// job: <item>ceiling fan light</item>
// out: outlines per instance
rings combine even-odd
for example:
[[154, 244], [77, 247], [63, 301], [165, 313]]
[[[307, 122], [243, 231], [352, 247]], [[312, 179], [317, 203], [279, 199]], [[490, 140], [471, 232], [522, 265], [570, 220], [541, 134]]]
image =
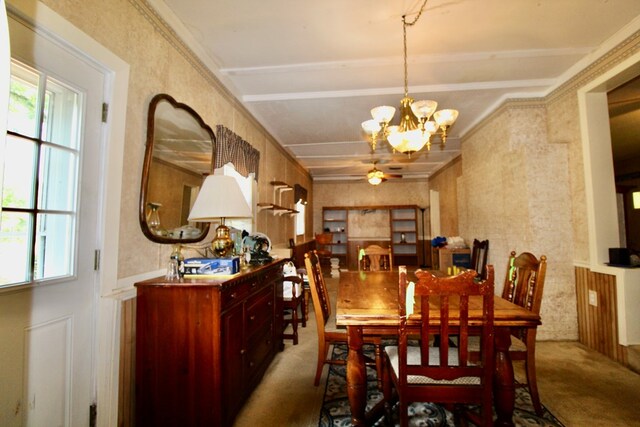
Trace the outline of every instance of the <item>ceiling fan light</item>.
[[363, 130], [369, 135], [373, 135], [378, 133], [381, 129], [380, 123], [373, 119], [371, 119], [364, 121], [361, 125]]
[[380, 184], [382, 181], [382, 179], [378, 177], [371, 177], [367, 179], [370, 184], [375, 186]]
[[449, 126], [453, 125], [456, 120], [458, 116], [458, 111], [453, 109], [446, 109], [438, 111], [434, 115], [434, 119], [438, 126], [438, 127]]
[[378, 185], [382, 182], [384, 177], [384, 173], [376, 168], [374, 167], [373, 169], [368, 172], [367, 176], [368, 182], [372, 185]]
[[380, 106], [372, 109], [371, 114], [374, 120], [380, 124], [384, 124], [389, 123], [392, 119], [395, 113], [395, 107], [389, 106]]
[[413, 113], [416, 117], [420, 119], [424, 119], [428, 120], [433, 114], [437, 107], [438, 103], [433, 100], [420, 100], [414, 101], [411, 105], [411, 109]]

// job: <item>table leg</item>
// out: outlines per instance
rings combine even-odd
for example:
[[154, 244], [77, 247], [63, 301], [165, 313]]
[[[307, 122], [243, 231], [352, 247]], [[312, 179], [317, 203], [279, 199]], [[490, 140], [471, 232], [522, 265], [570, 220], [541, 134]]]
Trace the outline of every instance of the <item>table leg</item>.
[[348, 347], [347, 370], [346, 374], [347, 382], [347, 392], [351, 410], [351, 424], [354, 426], [366, 426], [365, 416], [367, 392], [367, 382], [365, 360], [362, 349], [363, 344], [362, 327], [356, 326], [348, 326]]
[[513, 427], [514, 423], [512, 421], [515, 403], [514, 371], [509, 353], [509, 348], [511, 344], [510, 328], [495, 328], [495, 363], [494, 386], [494, 402], [497, 418], [493, 426], [508, 427]]

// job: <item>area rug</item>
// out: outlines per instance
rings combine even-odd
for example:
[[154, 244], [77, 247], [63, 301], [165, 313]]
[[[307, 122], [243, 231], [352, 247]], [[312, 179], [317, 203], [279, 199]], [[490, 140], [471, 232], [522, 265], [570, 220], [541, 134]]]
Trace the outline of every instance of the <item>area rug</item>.
[[[346, 393], [346, 365], [330, 365], [326, 386], [323, 404], [319, 420], [319, 427], [345, 427], [350, 425], [350, 408]], [[516, 397], [514, 415], [514, 422], [516, 426], [525, 426], [564, 427], [562, 423], [545, 408], [542, 418], [536, 415], [531, 402], [530, 396], [526, 388], [516, 388]], [[437, 404], [431, 403], [411, 403], [409, 409], [410, 417], [409, 426], [446, 427], [455, 426], [452, 413]], [[382, 392], [377, 389], [376, 373], [374, 369], [367, 367], [367, 411], [382, 399]], [[347, 345], [334, 346], [332, 358], [345, 360], [347, 356]], [[373, 357], [373, 347], [365, 346], [364, 352]], [[374, 425], [380, 427], [387, 427], [383, 418]], [[397, 413], [395, 417], [397, 425]]]

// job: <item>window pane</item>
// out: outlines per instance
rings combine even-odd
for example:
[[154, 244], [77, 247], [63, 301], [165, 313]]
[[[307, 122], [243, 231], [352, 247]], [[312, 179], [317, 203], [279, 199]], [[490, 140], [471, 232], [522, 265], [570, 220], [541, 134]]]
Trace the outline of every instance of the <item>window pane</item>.
[[36, 227], [37, 233], [36, 237], [34, 277], [37, 280], [63, 276], [72, 274], [72, 255], [74, 252], [75, 232], [74, 215], [58, 214], [42, 214], [38, 216]]
[[80, 97], [78, 93], [66, 87], [50, 78], [47, 78], [46, 87], [43, 124], [42, 139], [48, 141], [67, 147], [77, 149], [80, 130]]
[[299, 213], [296, 216], [296, 235], [304, 235], [305, 233], [305, 210], [306, 206], [302, 203], [296, 203], [295, 208]]
[[32, 215], [27, 213], [2, 212], [0, 219], [0, 286], [10, 284], [20, 283], [29, 281], [30, 249], [30, 234]]
[[39, 208], [53, 210], [65, 210], [69, 211], [74, 209], [75, 205], [77, 164], [78, 164], [76, 152], [71, 152], [57, 148], [43, 145], [41, 150], [39, 191], [40, 199]]
[[7, 135], [6, 141], [4, 171], [4, 183], [2, 193], [2, 205], [5, 207], [34, 208], [34, 193], [36, 145], [33, 141], [23, 138]]
[[37, 73], [12, 61], [11, 68], [10, 97], [9, 101], [8, 122], [7, 129], [26, 136], [33, 137], [38, 137], [38, 87], [39, 77]]

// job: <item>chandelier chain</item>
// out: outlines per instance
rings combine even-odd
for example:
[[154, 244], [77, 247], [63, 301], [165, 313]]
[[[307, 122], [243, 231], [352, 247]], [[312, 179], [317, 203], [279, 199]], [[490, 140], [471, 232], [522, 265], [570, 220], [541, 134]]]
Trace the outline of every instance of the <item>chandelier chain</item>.
[[403, 27], [403, 44], [404, 48], [403, 52], [404, 62], [404, 94], [405, 98], [408, 97], [408, 76], [407, 53], [407, 37], [406, 30], [407, 26], [412, 26], [417, 23], [425, 7], [428, 0], [424, 0], [424, 1], [418, 13], [415, 18], [412, 22], [407, 22], [406, 15], [402, 15]]

